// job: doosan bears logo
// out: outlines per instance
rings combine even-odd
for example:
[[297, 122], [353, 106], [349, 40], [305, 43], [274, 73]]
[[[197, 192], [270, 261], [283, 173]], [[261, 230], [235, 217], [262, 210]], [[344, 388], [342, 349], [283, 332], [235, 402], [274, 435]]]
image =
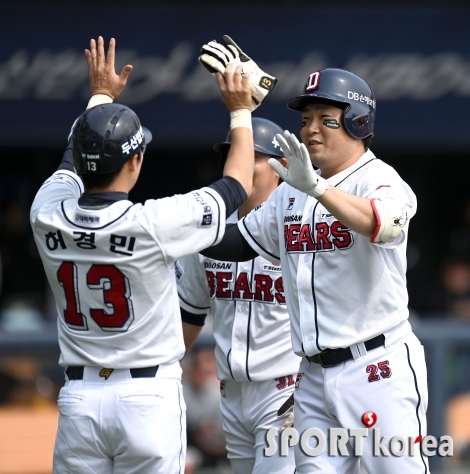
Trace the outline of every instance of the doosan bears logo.
[[299, 222], [302, 220], [303, 216], [301, 215], [289, 215], [284, 217], [284, 222]]
[[285, 300], [282, 276], [275, 274], [271, 275], [267, 274], [255, 273], [251, 276], [246, 272], [240, 272], [237, 277], [233, 271], [212, 271], [206, 268], [206, 275], [211, 299], [216, 298], [220, 300], [255, 301], [266, 303], [279, 304], [285, 305]]
[[327, 222], [317, 222], [312, 230], [312, 224], [292, 223], [288, 222], [292, 216], [286, 216], [284, 228], [284, 238], [285, 248], [288, 253], [298, 253], [340, 250], [350, 248], [354, 242], [353, 236], [349, 228], [339, 221]]
[[204, 262], [204, 267], [207, 269], [231, 269], [234, 264], [230, 262]]

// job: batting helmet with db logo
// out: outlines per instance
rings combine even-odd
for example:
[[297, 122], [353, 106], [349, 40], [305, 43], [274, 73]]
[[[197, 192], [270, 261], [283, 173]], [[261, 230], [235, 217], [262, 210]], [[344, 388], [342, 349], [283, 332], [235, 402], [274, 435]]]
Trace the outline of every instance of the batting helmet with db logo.
[[134, 111], [124, 105], [113, 103], [96, 106], [87, 110], [77, 119], [72, 132], [73, 142], [73, 162], [78, 174], [105, 174], [117, 170], [141, 149], [151, 141], [152, 136], [149, 130], [141, 126], [139, 119]]
[[313, 73], [308, 77], [305, 87], [304, 94], [291, 99], [287, 104], [289, 108], [293, 110], [302, 111], [306, 105], [314, 103], [328, 103], [344, 110], [343, 119], [345, 129], [353, 138], [360, 139], [368, 138], [374, 136], [374, 128], [376, 105], [374, 93], [367, 82], [353, 73], [342, 69], [332, 68], [327, 68]]

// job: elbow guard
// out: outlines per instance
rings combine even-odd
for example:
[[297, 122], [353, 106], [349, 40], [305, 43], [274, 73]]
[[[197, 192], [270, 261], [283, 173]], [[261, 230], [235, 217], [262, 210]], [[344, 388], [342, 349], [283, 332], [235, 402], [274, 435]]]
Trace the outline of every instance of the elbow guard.
[[400, 234], [407, 220], [407, 215], [402, 205], [392, 199], [387, 198], [383, 200], [379, 199], [371, 199], [371, 206], [377, 221], [377, 225], [370, 239], [372, 243], [389, 243], [394, 241]]

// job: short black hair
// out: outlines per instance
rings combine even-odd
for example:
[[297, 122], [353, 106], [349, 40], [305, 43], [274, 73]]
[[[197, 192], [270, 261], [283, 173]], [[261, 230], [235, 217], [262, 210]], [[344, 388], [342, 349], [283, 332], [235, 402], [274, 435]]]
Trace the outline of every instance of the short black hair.
[[84, 185], [85, 191], [95, 188], [105, 188], [112, 184], [121, 171], [124, 165], [115, 170], [109, 173], [101, 174], [85, 174], [79, 175]]
[[[126, 163], [135, 155], [134, 155], [117, 169], [109, 173], [101, 174], [81, 174], [79, 175], [84, 185], [85, 191], [95, 188], [101, 189], [110, 186], [114, 181], [121, 171]], [[139, 160], [141, 162], [143, 155], [143, 149], [141, 148], [138, 154]]]
[[370, 137], [363, 139], [363, 142], [366, 149], [369, 149], [371, 144], [372, 138], [373, 138], [371, 135]]

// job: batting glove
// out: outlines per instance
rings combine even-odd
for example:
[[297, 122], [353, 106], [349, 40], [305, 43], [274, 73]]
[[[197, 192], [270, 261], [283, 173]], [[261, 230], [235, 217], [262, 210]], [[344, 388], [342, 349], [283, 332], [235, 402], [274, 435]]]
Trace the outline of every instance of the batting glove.
[[283, 135], [277, 133], [276, 138], [288, 163], [288, 168], [286, 168], [276, 159], [270, 158], [268, 162], [271, 167], [276, 171], [283, 180], [293, 187], [310, 195], [316, 198], [321, 196], [329, 187], [328, 182], [314, 171], [308, 151], [304, 144], [299, 142], [295, 135], [286, 130]]
[[277, 412], [277, 418], [283, 418], [288, 412], [289, 414], [280, 429], [279, 433], [281, 433], [287, 428], [291, 428], [294, 424], [294, 394], [292, 394], [280, 408]]
[[243, 72], [249, 74], [250, 86], [252, 101], [251, 112], [259, 107], [268, 94], [272, 91], [277, 81], [276, 78], [261, 70], [257, 64], [248, 56], [242, 50], [228, 35], [223, 35], [223, 45], [214, 40], [204, 45], [201, 49], [201, 56], [198, 58], [202, 65], [213, 74], [217, 72], [224, 73], [226, 65], [231, 61], [240, 62], [243, 67]]

